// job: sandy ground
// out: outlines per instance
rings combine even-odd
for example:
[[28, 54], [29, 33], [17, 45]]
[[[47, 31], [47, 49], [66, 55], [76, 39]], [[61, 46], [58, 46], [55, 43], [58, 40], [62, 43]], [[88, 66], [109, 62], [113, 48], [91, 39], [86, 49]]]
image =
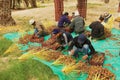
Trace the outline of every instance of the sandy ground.
[[[107, 4], [104, 3], [103, 0], [88, 0], [87, 12], [86, 25], [88, 25], [93, 21], [97, 20], [100, 14], [107, 12], [108, 12], [112, 13], [115, 18], [118, 16], [118, 11], [117, 13], [118, 7], [118, 0], [109, 0], [111, 1]], [[54, 9], [54, 3], [49, 3], [49, 4], [47, 3], [43, 3], [45, 4], [41, 4], [41, 6], [46, 6], [42, 8], [37, 8], [24, 10], [18, 11], [13, 11], [12, 14], [13, 17], [28, 17], [41, 20], [50, 20], [54, 21], [54, 15], [55, 17], [54, 12], [55, 12]], [[74, 0], [68, 0], [68, 2], [64, 2], [64, 11], [67, 11], [71, 14], [74, 10], [75, 12], [76, 8], [77, 0], [76, 1]], [[118, 23], [116, 21], [114, 27], [118, 27]]]

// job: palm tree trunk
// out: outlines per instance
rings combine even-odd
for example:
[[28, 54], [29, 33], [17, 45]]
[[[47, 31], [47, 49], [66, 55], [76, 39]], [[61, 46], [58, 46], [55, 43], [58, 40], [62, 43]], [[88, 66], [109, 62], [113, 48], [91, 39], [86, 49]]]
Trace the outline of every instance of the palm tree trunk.
[[15, 25], [15, 22], [12, 17], [11, 14], [10, 0], [0, 0], [0, 24], [5, 26], [6, 25]]
[[15, 0], [10, 0], [10, 5], [12, 9], [15, 9]]
[[64, 10], [64, 5], [63, 0], [54, 0], [55, 13], [55, 21], [59, 21], [60, 18]]
[[118, 7], [118, 11], [120, 14], [120, 1]]
[[87, 8], [87, 0], [77, 0], [78, 2], [77, 7], [80, 14], [83, 18], [86, 18]]
[[29, 7], [29, 0], [23, 0], [24, 2], [24, 4], [26, 8]]
[[109, 0], [104, 0], [104, 3], [109, 3]]
[[36, 8], [37, 6], [36, 0], [30, 0], [30, 3], [32, 8]]
[[41, 3], [44, 3], [44, 0], [41, 0]]

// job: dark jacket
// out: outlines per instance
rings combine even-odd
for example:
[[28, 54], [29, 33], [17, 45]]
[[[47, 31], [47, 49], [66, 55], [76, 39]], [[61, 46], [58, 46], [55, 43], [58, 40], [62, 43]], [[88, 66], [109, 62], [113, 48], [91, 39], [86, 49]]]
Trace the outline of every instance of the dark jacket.
[[[57, 38], [58, 42], [63, 45], [68, 43], [71, 41], [72, 41], [73, 37], [72, 36], [69, 32], [62, 32], [62, 34], [58, 37]], [[67, 43], [66, 43], [65, 39], [65, 35], [67, 39]]]
[[104, 26], [100, 23], [102, 22], [97, 21], [93, 22], [89, 25], [89, 28], [93, 29], [91, 31], [91, 36], [94, 38], [98, 38], [103, 36], [104, 34]]
[[74, 46], [78, 48], [82, 48], [84, 44], [88, 44], [88, 45], [90, 49], [90, 54], [92, 54], [96, 51], [95, 50], [92, 45], [89, 39], [86, 38], [82, 44], [81, 45], [78, 41], [78, 37], [80, 36], [75, 37], [72, 41], [72, 42], [69, 47], [68, 49], [69, 51], [73, 49], [73, 45]]
[[58, 23], [58, 27], [61, 28], [66, 26], [63, 25], [67, 24], [70, 24], [71, 22], [67, 16], [66, 15], [62, 15]]

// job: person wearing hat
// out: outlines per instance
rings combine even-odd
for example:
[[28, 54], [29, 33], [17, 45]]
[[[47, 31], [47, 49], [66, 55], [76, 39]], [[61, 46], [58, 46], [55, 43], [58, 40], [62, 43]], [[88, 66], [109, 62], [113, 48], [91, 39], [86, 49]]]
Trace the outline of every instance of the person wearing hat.
[[83, 55], [82, 59], [86, 60], [88, 57], [90, 55], [95, 53], [95, 50], [91, 43], [89, 39], [87, 39], [87, 38], [83, 33], [73, 39], [68, 49], [69, 53], [69, 55], [71, 55], [75, 57], [75, 58], [79, 57], [79, 53], [80, 51]]
[[96, 40], [105, 39], [104, 30], [104, 24], [103, 26], [102, 22], [104, 19], [105, 18], [101, 16], [100, 15], [99, 20], [92, 22], [89, 26], [89, 27], [91, 30], [91, 35], [92, 39], [98, 39]]
[[84, 17], [81, 17], [78, 11], [73, 12], [75, 13], [74, 16], [74, 17], [70, 25], [69, 26], [72, 31], [73, 29], [75, 33], [79, 34], [83, 33], [85, 29], [84, 30], [85, 22], [83, 18]]
[[103, 15], [104, 19], [102, 23], [105, 27], [107, 29], [108, 29], [110, 32], [113, 27], [114, 18], [112, 14], [108, 13], [104, 13]]
[[69, 14], [70, 13], [66, 12], [60, 17], [60, 20], [58, 22], [58, 28], [62, 29], [69, 25], [71, 22], [69, 19]]
[[70, 46], [69, 45], [71, 42], [73, 38], [71, 34], [68, 32], [62, 31], [59, 29], [53, 29], [52, 34], [52, 35], [56, 36], [56, 41], [61, 44], [62, 47]]
[[29, 24], [33, 26], [35, 30], [34, 31], [34, 36], [39, 37], [37, 38], [43, 37], [49, 34], [45, 31], [44, 25], [40, 22], [39, 23], [37, 22], [33, 19], [31, 19], [30, 21], [29, 19]]

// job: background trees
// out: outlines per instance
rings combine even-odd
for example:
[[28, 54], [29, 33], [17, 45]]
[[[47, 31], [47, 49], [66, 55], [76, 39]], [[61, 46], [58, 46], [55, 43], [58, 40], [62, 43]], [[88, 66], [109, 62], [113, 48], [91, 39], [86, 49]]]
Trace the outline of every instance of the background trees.
[[21, 8], [21, 4], [24, 4], [25, 9], [26, 8], [30, 7], [30, 4], [32, 8], [33, 8], [37, 7], [37, 3], [36, 2], [38, 1], [34, 0], [10, 0], [10, 4], [12, 9], [20, 9]]

